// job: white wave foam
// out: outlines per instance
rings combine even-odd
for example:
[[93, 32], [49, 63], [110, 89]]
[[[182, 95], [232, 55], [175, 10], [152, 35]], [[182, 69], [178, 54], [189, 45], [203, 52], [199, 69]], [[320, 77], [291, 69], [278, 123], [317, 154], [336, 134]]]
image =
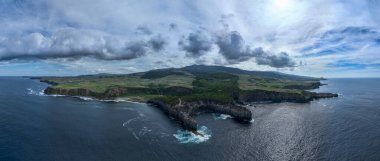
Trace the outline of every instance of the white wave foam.
[[130, 119], [123, 123], [123, 127], [125, 127], [132, 122], [137, 120], [138, 119], [142, 118], [140, 117], [137, 117]]
[[254, 119], [252, 118], [250, 122], [250, 123], [254, 123]]
[[88, 97], [84, 97], [80, 96], [76, 98], [78, 98], [86, 101], [91, 101], [95, 99]]
[[149, 129], [145, 126], [141, 129], [140, 130], [138, 134], [140, 136], [142, 136], [149, 132], [153, 131]]
[[130, 119], [123, 123], [123, 127], [126, 127], [130, 133], [134, 136], [136, 140], [140, 140], [140, 136], [141, 137], [152, 131], [152, 130], [145, 126], [144, 126], [138, 131], [136, 131], [133, 127], [127, 126], [133, 122], [138, 120], [142, 118], [140, 117], [136, 117], [131, 119]]
[[58, 95], [60, 94], [44, 94], [44, 90], [41, 91], [36, 94], [37, 93], [32, 90], [33, 89], [28, 88], [29, 91], [28, 94], [35, 94], [40, 96], [44, 96], [61, 97], [71, 97], [78, 98], [82, 100], [88, 101], [92, 101], [109, 102], [126, 102], [140, 104], [144, 104], [144, 103], [132, 101], [119, 99], [109, 100], [98, 99], [90, 97], [78, 96]]
[[105, 99], [97, 99], [89, 97], [79, 96], [72, 96], [86, 101], [93, 101], [108, 102], [124, 102], [135, 103], [142, 104], [141, 102], [129, 101], [130, 100], [116, 99], [109, 100]]
[[27, 88], [29, 96], [30, 95], [44, 96], [61, 97], [65, 97], [63, 96], [72, 97], [79, 98], [79, 99], [87, 101], [93, 101], [110, 102], [126, 102], [140, 104], [144, 104], [144, 103], [133, 101], [121, 99], [114, 99], [110, 100], [104, 99], [106, 100], [100, 99], [96, 99], [91, 97], [77, 96], [60, 95], [58, 94], [45, 94], [43, 89], [37, 91], [32, 89], [33, 88]]
[[30, 95], [44, 96], [45, 95], [44, 92], [44, 90], [36, 91], [30, 88], [27, 88], [29, 96]]
[[32, 95], [41, 96], [47, 96], [58, 97], [62, 97], [67, 95], [52, 94], [46, 94], [44, 93], [44, 89], [43, 89], [36, 91], [31, 88], [27, 88], [28, 92], [28, 94]]
[[132, 133], [136, 140], [139, 140], [139, 138], [135, 132]]
[[232, 118], [232, 116], [225, 114], [223, 114], [213, 113], [214, 119], [217, 120], [224, 120], [230, 118]]
[[64, 97], [65, 95], [51, 94], [49, 95], [45, 95], [45, 96], [58, 97]]
[[31, 88], [27, 88], [28, 92], [28, 94], [33, 94], [34, 92]]
[[176, 134], [173, 134], [174, 137], [181, 143], [201, 143], [206, 141], [210, 139], [211, 137], [211, 130], [209, 130], [206, 126], [202, 126], [196, 131], [199, 133], [203, 135], [203, 136], [195, 134], [189, 131], [185, 130], [178, 130]]

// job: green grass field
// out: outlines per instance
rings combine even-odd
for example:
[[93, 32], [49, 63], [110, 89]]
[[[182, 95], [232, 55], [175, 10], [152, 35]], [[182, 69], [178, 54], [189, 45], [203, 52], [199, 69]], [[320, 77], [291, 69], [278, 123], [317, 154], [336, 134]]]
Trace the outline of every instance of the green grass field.
[[193, 73], [177, 70], [170, 71], [166, 70], [160, 70], [156, 71], [151, 71], [143, 73], [138, 73], [125, 75], [89, 76], [67, 77], [44, 77], [40, 80], [46, 80], [57, 83], [57, 85], [53, 85], [52, 88], [71, 89], [75, 89], [80, 88], [99, 93], [105, 93], [107, 90], [121, 87], [129, 90], [120, 97], [138, 100], [160, 99], [168, 103], [173, 104], [178, 103], [179, 98], [184, 101], [200, 100], [213, 100], [221, 102], [229, 102], [233, 101], [232, 94], [242, 91], [262, 90], [289, 93], [297, 93], [302, 94], [304, 86], [306, 88], [311, 87], [315, 81], [298, 81], [263, 77], [259, 77], [255, 75], [229, 73], [225, 72], [193, 72]]
[[162, 85], [165, 87], [177, 86], [181, 87], [192, 88], [192, 82], [194, 81], [194, 77], [190, 76], [174, 75], [170, 75], [165, 77], [156, 79], [143, 79], [138, 76], [130, 76], [108, 77], [65, 77], [47, 78], [47, 80], [52, 81], [59, 84], [54, 88], [63, 88], [67, 89], [82, 88], [88, 89], [92, 91], [101, 93], [106, 91], [109, 88], [114, 86], [129, 87], [133, 87], [148, 88], [153, 85]]

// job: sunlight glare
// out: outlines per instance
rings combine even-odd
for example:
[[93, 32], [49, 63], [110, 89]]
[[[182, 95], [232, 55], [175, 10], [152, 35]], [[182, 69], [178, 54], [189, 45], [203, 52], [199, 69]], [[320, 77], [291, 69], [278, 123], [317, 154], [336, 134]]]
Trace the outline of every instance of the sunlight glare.
[[274, 0], [273, 2], [276, 8], [279, 9], [285, 9], [289, 7], [291, 3], [291, 0]]

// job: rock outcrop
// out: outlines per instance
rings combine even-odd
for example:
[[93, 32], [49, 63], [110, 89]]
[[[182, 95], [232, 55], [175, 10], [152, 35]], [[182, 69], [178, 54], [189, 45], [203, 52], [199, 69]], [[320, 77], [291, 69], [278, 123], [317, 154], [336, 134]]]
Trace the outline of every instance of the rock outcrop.
[[313, 82], [306, 84], [301, 84], [289, 85], [282, 87], [285, 89], [291, 89], [306, 90], [316, 89], [323, 85], [327, 85], [325, 84], [323, 84], [319, 82]]
[[313, 92], [303, 91], [299, 93], [291, 92], [279, 92], [275, 91], [257, 90], [254, 90], [250, 91], [245, 91], [241, 93], [238, 97], [239, 102], [263, 102], [261, 101], [270, 102], [291, 102], [304, 103], [309, 102], [316, 99], [325, 98], [337, 97], [338, 95], [337, 94], [329, 93], [317, 93]]
[[61, 95], [76, 96], [86, 96], [99, 98], [102, 97], [103, 94], [101, 93], [97, 93], [87, 89], [79, 88], [68, 89], [62, 88], [56, 88], [48, 86], [44, 91], [45, 94], [57, 94]]
[[[183, 102], [179, 99], [179, 104], [174, 105], [153, 99], [147, 101], [148, 104], [155, 106], [181, 122], [184, 128], [196, 132], [197, 128], [197, 123], [194, 116], [201, 112], [209, 112], [227, 114], [231, 116], [236, 120], [240, 122], [249, 122], [252, 118], [252, 114], [250, 110], [240, 105], [249, 102], [259, 102], [263, 101], [274, 102], [297, 102], [302, 103], [309, 102], [315, 99], [324, 98], [337, 97], [337, 94], [327, 93], [318, 93], [305, 91], [297, 92], [291, 92], [259, 90], [249, 90], [251, 91], [239, 90], [241, 91], [236, 91], [230, 94], [231, 100], [229, 103], [223, 102], [213, 101], [205, 99], [197, 99]], [[48, 87], [44, 91], [45, 94], [55, 94], [73, 96], [83, 96], [92, 97], [100, 99], [114, 99], [122, 96], [128, 93], [139, 94], [160, 94], [164, 93], [169, 96], [174, 96], [179, 98], [183, 96], [183, 98], [192, 94], [192, 89], [181, 87], [172, 87], [159, 89], [157, 88], [144, 88], [112, 87], [101, 93], [82, 88], [59, 88], [57, 83], [49, 81], [42, 81], [53, 85]], [[314, 84], [317, 86], [321, 84]]]
[[244, 107], [238, 105], [232, 104], [224, 104], [216, 102], [210, 101], [204, 101], [200, 100], [200, 101], [180, 103], [172, 106], [156, 100], [151, 100], [147, 102], [147, 103], [159, 108], [169, 115], [180, 121], [185, 129], [192, 131], [197, 131], [197, 123], [194, 119], [193, 116], [200, 112], [214, 112], [218, 113], [231, 115], [235, 120], [242, 122], [247, 122], [251, 121], [252, 117], [251, 111]]
[[[223, 103], [207, 100], [199, 100], [188, 102], [180, 102], [176, 105], [170, 105], [158, 100], [150, 100], [146, 103], [157, 107], [169, 115], [180, 121], [185, 129], [193, 131], [197, 131], [197, 123], [193, 117], [200, 112], [212, 112], [231, 115], [236, 120], [242, 122], [248, 122], [252, 119], [252, 115], [251, 111], [239, 105], [248, 102], [259, 102], [263, 101], [274, 102], [295, 102], [302, 103], [309, 102], [315, 99], [324, 98], [337, 97], [337, 94], [327, 93], [317, 93], [304, 91], [299, 93], [291, 93], [260, 90], [255, 90], [251, 91], [242, 91], [239, 93], [233, 93], [232, 97], [235, 101], [232, 103]], [[62, 88], [57, 88], [53, 86], [48, 86], [43, 93], [47, 94], [56, 94], [72, 96], [85, 96], [103, 99], [113, 99], [121, 96], [129, 92], [139, 93], [143, 89], [111, 88], [102, 93], [98, 93], [87, 89], [79, 88], [68, 89]], [[183, 89], [175, 89], [178, 90], [183, 91]], [[149, 92], [148, 90], [143, 92]]]

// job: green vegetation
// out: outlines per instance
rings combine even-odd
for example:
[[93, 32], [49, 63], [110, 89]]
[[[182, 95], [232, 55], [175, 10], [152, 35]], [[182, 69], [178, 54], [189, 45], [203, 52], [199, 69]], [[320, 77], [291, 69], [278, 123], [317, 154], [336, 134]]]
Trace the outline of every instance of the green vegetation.
[[113, 90], [122, 89], [118, 91], [117, 96], [121, 98], [126, 98], [136, 100], [149, 100], [153, 99], [160, 100], [169, 104], [178, 104], [179, 100], [186, 101], [207, 100], [228, 103], [233, 102], [236, 94], [246, 91], [250, 91], [259, 90], [303, 94], [304, 89], [312, 89], [317, 87], [321, 84], [315, 78], [311, 78], [288, 75], [284, 76], [278, 73], [272, 72], [267, 73], [260, 72], [261, 76], [256, 75], [257, 72], [244, 71], [233, 68], [221, 67], [219, 68], [215, 66], [210, 67], [206, 66], [192, 66], [178, 69], [163, 69], [150, 71], [142, 73], [129, 74], [125, 75], [95, 75], [72, 77], [44, 77], [38, 79], [54, 84], [51, 88], [64, 89], [84, 89], [98, 93], [106, 93]]
[[316, 85], [314, 84], [319, 84], [319, 80], [318, 82], [314, 81], [298, 81], [279, 79], [260, 77], [259, 77], [252, 75], [239, 75], [239, 79], [238, 84], [239, 82], [239, 88], [243, 90], [254, 90], [258, 89], [260, 90], [275, 91], [279, 92], [296, 93], [300, 93], [305, 89], [312, 89]]
[[121, 76], [114, 76], [98, 77], [94, 76], [72, 77], [51, 77], [43, 78], [43, 80], [47, 80], [58, 83], [54, 88], [61, 88], [70, 89], [81, 88], [88, 89], [94, 92], [103, 93], [108, 89], [112, 87], [122, 87], [145, 88], [152, 88], [156, 86], [167, 87], [177, 86], [180, 87], [192, 88], [192, 83], [194, 79], [192, 76], [178, 75], [171, 75], [156, 79], [143, 79], [139, 76], [133, 75], [125, 75]]

